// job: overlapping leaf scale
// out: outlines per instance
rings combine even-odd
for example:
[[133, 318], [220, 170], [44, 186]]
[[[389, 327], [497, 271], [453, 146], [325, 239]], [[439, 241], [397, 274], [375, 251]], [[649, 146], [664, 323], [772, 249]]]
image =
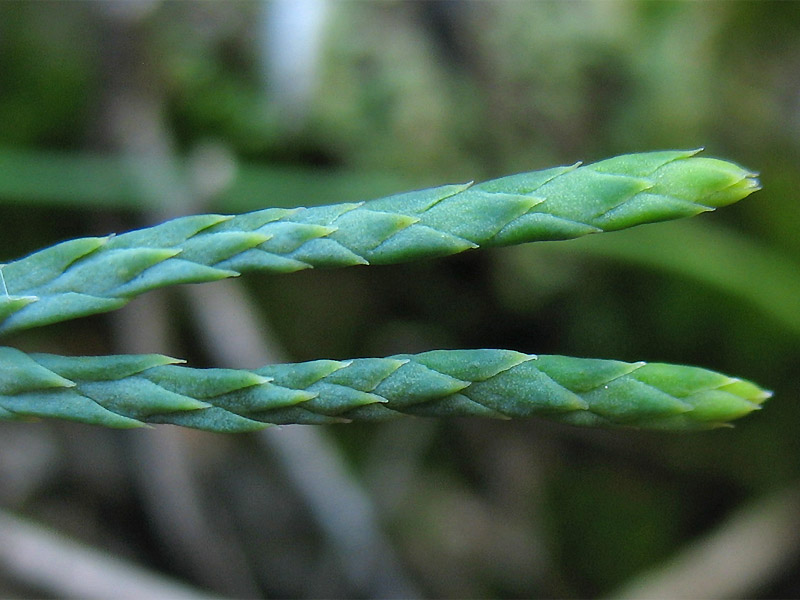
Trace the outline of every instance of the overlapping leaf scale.
[[327, 268], [375, 263], [382, 264], [448, 255], [473, 248], [569, 238], [651, 222], [689, 216], [739, 200], [759, 187], [753, 175], [730, 163], [696, 156], [697, 151], [666, 151], [621, 156], [585, 166], [572, 165], [510, 176], [479, 184], [448, 185], [369, 201], [298, 209], [267, 209], [237, 216], [203, 215], [178, 218], [157, 226], [110, 237], [77, 239], [59, 244], [1, 267], [8, 290], [0, 299], [0, 333], [116, 309], [138, 294], [172, 284], [207, 282], [254, 270], [289, 272], [312, 267]]
[[0, 420], [33, 417], [61, 418], [115, 427], [131, 427], [149, 423], [167, 423], [220, 432], [251, 431], [272, 424], [298, 423], [313, 424], [394, 418], [402, 414], [425, 416], [478, 416], [494, 418], [546, 417], [577, 425], [600, 426], [628, 426], [652, 429], [703, 429], [721, 426], [756, 409], [770, 395], [749, 382], [695, 367], [554, 356], [536, 356], [501, 350], [454, 350], [345, 361], [320, 360], [296, 364], [267, 366], [254, 371], [223, 369], [194, 369], [178, 365], [174, 359], [158, 355], [93, 357], [64, 357], [42, 354], [27, 355], [14, 349], [0, 347]]

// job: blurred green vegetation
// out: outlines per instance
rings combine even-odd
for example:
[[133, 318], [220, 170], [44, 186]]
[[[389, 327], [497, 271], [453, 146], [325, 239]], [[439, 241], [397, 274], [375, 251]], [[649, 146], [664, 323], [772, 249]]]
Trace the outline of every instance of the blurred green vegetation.
[[[258, 208], [360, 200], [428, 185], [475, 180], [633, 151], [697, 147], [760, 172], [764, 190], [737, 205], [682, 223], [657, 225], [570, 242], [483, 251], [434, 262], [333, 272], [304, 272], [285, 277], [251, 276], [242, 282], [288, 357], [297, 360], [366, 356], [440, 348], [499, 347], [529, 352], [694, 364], [753, 379], [776, 393], [763, 410], [728, 430], [688, 436], [582, 431], [540, 423], [450, 422], [329, 428], [359, 478], [376, 487], [391, 483], [385, 470], [409, 468], [406, 486], [385, 518], [399, 555], [427, 597], [588, 597], [610, 593], [641, 571], [658, 565], [718, 524], [742, 503], [794, 484], [800, 479], [800, 450], [797, 366], [800, 355], [800, 10], [792, 2], [596, 2], [335, 2], [325, 5], [318, 69], [300, 117], [288, 119], [277, 81], [270, 79], [267, 50], [280, 36], [265, 31], [270, 3], [74, 2], [0, 2], [0, 259], [7, 261], [67, 237], [122, 231], [175, 212], [239, 212]], [[1, 505], [48, 522], [190, 581], [191, 573], [152, 545], [153, 532], [103, 531], [103, 516], [125, 506], [132, 522], [151, 529], [131, 492], [93, 489], [62, 460], [60, 469], [20, 496], [0, 494]], [[262, 490], [248, 502], [250, 523], [281, 537], [287, 554], [305, 565], [258, 555], [263, 539], [242, 533], [261, 593], [275, 597], [354, 594], [317, 563], [318, 534], [288, 509], [270, 514], [271, 495]], [[19, 335], [8, 341], [25, 348], [74, 354], [110, 352], [117, 348], [112, 317], [98, 317]], [[252, 440], [208, 437], [209, 481], [220, 482], [223, 459], [246, 480], [265, 469], [250, 453]], [[149, 348], [210, 363], [188, 316], [173, 297], [174, 348]], [[80, 436], [114, 446], [114, 434], [94, 434], [79, 426], [42, 424], [24, 430], [26, 436], [47, 436], [68, 457]], [[800, 590], [796, 567], [750, 593], [763, 597], [790, 597]], [[391, 447], [393, 436], [410, 440], [408, 453]]]

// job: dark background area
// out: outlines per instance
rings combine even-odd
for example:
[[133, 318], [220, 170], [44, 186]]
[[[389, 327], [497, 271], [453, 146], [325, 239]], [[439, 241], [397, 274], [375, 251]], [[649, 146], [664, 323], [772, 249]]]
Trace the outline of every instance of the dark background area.
[[[270, 428], [257, 435], [225, 436], [166, 427], [137, 431], [109, 431], [68, 423], [0, 423], [0, 595], [6, 597], [146, 597], [154, 573], [160, 586], [180, 582], [182, 594], [240, 597], [800, 597], [800, 450], [797, 372], [800, 344], [800, 5], [794, 2], [280, 2], [141, 2], [3, 2], [0, 8], [0, 259], [5, 262], [65, 239], [128, 230], [179, 215], [362, 200], [426, 186], [474, 180], [639, 151], [697, 147], [760, 172], [764, 190], [733, 206], [692, 219], [570, 241], [488, 250], [414, 264], [245, 278], [148, 294], [119, 312], [24, 332], [2, 340], [21, 349], [72, 355], [151, 351], [187, 358], [192, 365], [253, 367], [274, 360], [378, 356], [440, 348], [505, 348], [535, 353], [694, 364], [754, 380], [776, 393], [761, 411], [726, 429], [694, 435], [585, 430], [546, 423], [407, 419], [384, 424]], [[84, 557], [86, 572], [58, 560]]]

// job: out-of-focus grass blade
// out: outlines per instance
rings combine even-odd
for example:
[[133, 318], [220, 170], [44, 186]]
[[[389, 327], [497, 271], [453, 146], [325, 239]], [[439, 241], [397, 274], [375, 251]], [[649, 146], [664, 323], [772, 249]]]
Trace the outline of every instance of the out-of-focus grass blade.
[[682, 221], [635, 228], [602, 236], [589, 236], [566, 243], [548, 242], [530, 246], [515, 247], [509, 252], [560, 253], [576, 253], [614, 259], [691, 278], [749, 302], [800, 336], [800, 265], [777, 250], [765, 246], [721, 226]]
[[128, 175], [128, 170], [123, 160], [95, 155], [32, 151], [2, 148], [0, 152], [0, 201], [31, 204], [138, 209], [146, 209], [146, 198], [138, 193], [134, 178]]
[[[140, 190], [141, 177], [132, 171], [135, 164], [133, 157], [95, 155], [83, 153], [66, 153], [0, 148], [0, 203], [22, 203], [32, 205], [141, 210], [152, 208], [152, 195]], [[245, 212], [267, 207], [309, 206], [357, 199], [366, 200], [409, 187], [409, 182], [399, 177], [384, 174], [270, 165], [241, 164], [236, 166], [232, 179], [212, 200], [208, 209], [223, 212]], [[179, 166], [179, 174], [183, 182], [191, 182], [191, 170], [186, 164]]]
[[347, 201], [366, 200], [394, 193], [415, 186], [414, 182], [401, 177], [378, 173], [367, 173], [287, 166], [264, 166], [243, 164], [238, 167], [238, 171], [230, 186], [219, 194], [214, 200], [212, 208], [221, 212], [232, 213], [247, 212], [271, 206], [282, 207], [309, 206]]

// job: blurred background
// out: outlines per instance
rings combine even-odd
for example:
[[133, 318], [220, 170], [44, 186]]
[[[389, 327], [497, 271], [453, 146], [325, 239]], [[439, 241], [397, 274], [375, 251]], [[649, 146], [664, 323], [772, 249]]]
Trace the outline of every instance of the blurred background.
[[194, 3], [131, 0], [123, 2], [0, 2], [0, 261], [9, 261], [64, 239], [128, 230], [179, 215], [362, 200], [437, 184], [461, 182], [647, 150], [700, 147], [760, 172], [764, 190], [734, 206], [693, 219], [571, 241], [488, 250], [414, 264], [245, 278], [148, 294], [118, 312], [17, 334], [2, 341], [22, 349], [73, 355], [155, 351], [188, 359], [193, 366], [253, 367], [273, 361], [376, 356], [441, 348], [498, 347], [527, 352], [693, 364], [752, 379], [776, 392], [765, 408], [729, 429], [689, 435], [577, 429], [545, 422], [405, 419], [383, 424], [270, 428], [257, 435], [226, 436], [168, 427], [113, 432], [71, 423], [0, 424], [0, 597], [528, 598], [629, 597], [800, 597], [800, 449], [797, 368], [800, 351], [800, 5], [790, 2], [338, 2], [323, 0]]

